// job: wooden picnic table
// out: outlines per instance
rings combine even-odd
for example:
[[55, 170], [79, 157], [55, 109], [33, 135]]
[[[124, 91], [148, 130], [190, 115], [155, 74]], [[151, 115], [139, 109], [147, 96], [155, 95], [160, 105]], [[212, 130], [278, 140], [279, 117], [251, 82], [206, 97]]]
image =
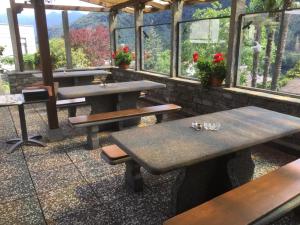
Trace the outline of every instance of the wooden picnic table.
[[[137, 108], [137, 101], [140, 95], [140, 92], [145, 91], [167, 87], [165, 86], [167, 85], [159, 83], [146, 80], [136, 81], [115, 83], [111, 83], [104, 85], [88, 85], [69, 87], [58, 88], [58, 97], [61, 99], [71, 99], [85, 97], [88, 104], [91, 105], [91, 114], [95, 114], [103, 112], [111, 112], [126, 109], [132, 109]], [[130, 121], [137, 121], [136, 119]]]
[[[112, 73], [111, 72], [103, 70], [87, 70], [83, 71], [67, 71], [53, 72], [53, 77], [55, 82], [59, 82], [59, 86], [62, 87], [72, 86], [79, 85], [89, 84], [94, 80], [95, 76], [104, 76], [104, 78], [105, 78]], [[38, 78], [42, 78], [42, 73], [37, 73], [33, 75]]]
[[[131, 165], [126, 166], [126, 183], [133, 186], [137, 184], [141, 184], [141, 177], [139, 174], [138, 165], [143, 167], [152, 174], [163, 174], [170, 171], [178, 169], [180, 171], [172, 191], [172, 202], [173, 212], [176, 214], [187, 210], [248, 181], [252, 179], [254, 168], [254, 164], [251, 158], [251, 154], [250, 147], [271, 141], [300, 131], [300, 118], [295, 117], [256, 107], [251, 106], [241, 108], [188, 118], [160, 124], [149, 127], [134, 129], [113, 133], [112, 138], [133, 160]], [[221, 122], [221, 129], [218, 131], [196, 131], [190, 127], [194, 121], [202, 123], [207, 122]], [[132, 172], [135, 169], [134, 176], [129, 176]]]

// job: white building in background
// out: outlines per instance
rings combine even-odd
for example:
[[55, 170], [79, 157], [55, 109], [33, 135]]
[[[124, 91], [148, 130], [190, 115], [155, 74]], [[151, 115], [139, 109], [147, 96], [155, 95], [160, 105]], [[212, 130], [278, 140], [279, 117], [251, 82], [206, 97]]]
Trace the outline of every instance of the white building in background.
[[[25, 54], [31, 54], [36, 52], [37, 50], [36, 45], [36, 41], [34, 27], [30, 25], [21, 25], [23, 26], [19, 26], [21, 41], [22, 49], [22, 53]], [[0, 24], [0, 46], [6, 47], [3, 53], [3, 56], [13, 56], [13, 52], [11, 39], [10, 35], [9, 26], [8, 24]]]

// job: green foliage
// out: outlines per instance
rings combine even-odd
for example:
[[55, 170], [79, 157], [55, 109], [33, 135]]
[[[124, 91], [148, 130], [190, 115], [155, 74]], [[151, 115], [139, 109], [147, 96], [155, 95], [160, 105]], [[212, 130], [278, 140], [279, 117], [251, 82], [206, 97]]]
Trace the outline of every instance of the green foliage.
[[206, 60], [200, 59], [197, 63], [198, 73], [196, 75], [197, 77], [200, 81], [203, 87], [207, 87], [209, 86], [210, 78], [212, 71], [212, 62]]
[[157, 71], [161, 73], [169, 73], [170, 69], [170, 50], [166, 50], [166, 51], [159, 53], [158, 52], [157, 62], [155, 66], [155, 71]]
[[220, 80], [224, 80], [227, 74], [227, 70], [225, 61], [223, 61], [216, 63], [212, 63], [212, 69], [211, 67], [212, 72], [211, 76], [216, 78]]
[[1, 63], [5, 65], [13, 65], [14, 63], [14, 58], [9, 56], [6, 56], [1, 58]]
[[0, 46], [0, 56], [4, 55], [3, 54], [3, 52], [5, 48], [2, 46]]
[[[52, 62], [52, 65], [54, 69], [67, 67], [66, 66], [66, 57], [64, 41], [62, 38], [54, 38], [49, 40], [51, 58]], [[72, 60], [73, 67], [77, 68], [81, 68], [90, 66], [90, 62], [88, 58], [84, 52], [82, 48], [75, 48], [77, 49], [72, 48], [71, 50]], [[36, 52], [33, 57], [34, 59], [33, 61], [35, 66], [38, 66], [40, 63], [40, 53]]]
[[230, 16], [231, 12], [231, 8], [230, 7], [224, 8], [220, 2], [216, 1], [216, 2], [211, 3], [211, 7], [207, 8], [199, 9], [196, 10], [193, 16], [194, 19], [199, 19], [212, 18], [217, 17]]
[[126, 65], [130, 65], [130, 64], [132, 60], [132, 54], [133, 53], [129, 52], [129, 48], [128, 47], [124, 47], [124, 48], [119, 50], [119, 51], [116, 52], [115, 57], [115, 62], [117, 66], [122, 65], [120, 64]]

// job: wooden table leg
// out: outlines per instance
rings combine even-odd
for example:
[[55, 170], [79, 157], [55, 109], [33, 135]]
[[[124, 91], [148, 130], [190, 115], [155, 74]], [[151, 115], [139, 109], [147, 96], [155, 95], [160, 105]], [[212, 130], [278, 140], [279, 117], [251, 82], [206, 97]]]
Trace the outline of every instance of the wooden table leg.
[[[232, 173], [232, 171], [237, 165], [245, 163], [245, 161], [251, 161], [246, 163], [248, 165], [252, 165], [252, 159], [248, 157], [248, 151], [246, 156], [241, 157], [241, 155], [233, 154], [203, 162], [192, 166], [187, 167], [181, 170], [172, 189], [172, 204], [171, 209], [173, 214], [176, 215], [203, 203], [211, 199], [232, 189], [235, 185], [236, 180], [232, 181], [231, 177], [239, 177]], [[251, 179], [248, 174], [253, 174], [254, 170], [254, 166], [249, 166], [246, 178], [241, 176], [242, 179], [239, 184], [245, 183], [247, 179]], [[234, 160], [234, 166], [231, 165], [231, 160]], [[231, 168], [228, 168], [229, 164]]]

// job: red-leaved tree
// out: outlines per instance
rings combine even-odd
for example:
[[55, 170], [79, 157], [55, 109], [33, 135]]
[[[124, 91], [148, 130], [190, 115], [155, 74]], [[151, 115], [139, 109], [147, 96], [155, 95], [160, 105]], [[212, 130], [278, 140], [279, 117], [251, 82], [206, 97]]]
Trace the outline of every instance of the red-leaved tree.
[[109, 31], [107, 27], [100, 25], [96, 27], [76, 29], [74, 29], [70, 31], [70, 35], [71, 45], [73, 48], [82, 48], [89, 58], [92, 66], [97, 66], [102, 65], [104, 64], [104, 60], [109, 60], [110, 58], [110, 50]]

